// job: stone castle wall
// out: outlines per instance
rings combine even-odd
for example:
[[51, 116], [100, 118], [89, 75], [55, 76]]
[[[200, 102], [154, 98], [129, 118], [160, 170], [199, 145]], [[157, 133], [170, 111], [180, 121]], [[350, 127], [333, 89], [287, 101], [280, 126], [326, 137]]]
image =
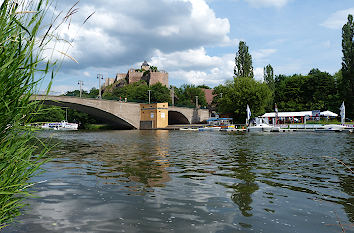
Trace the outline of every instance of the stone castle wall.
[[126, 78], [127, 76], [127, 74], [125, 73], [118, 73], [116, 76], [115, 82], [117, 82], [121, 80]]
[[159, 82], [163, 85], [166, 85], [164, 86], [168, 87], [168, 73], [166, 72], [150, 72], [149, 77], [149, 85], [151, 85], [155, 84]]
[[[129, 69], [127, 73], [120, 73], [116, 74], [116, 78], [115, 79], [107, 78], [103, 86], [105, 87], [114, 84], [116, 85], [116, 87], [122, 86], [133, 83], [138, 82], [142, 80], [146, 81], [149, 85], [153, 85], [159, 82], [163, 85], [167, 87], [168, 87], [168, 73], [164, 71], [160, 71], [156, 72], [151, 71], [144, 76], [144, 72], [138, 71], [134, 69]], [[149, 70], [150, 66], [149, 65], [145, 66], [143, 64], [142, 69], [145, 70]]]
[[103, 87], [106, 87], [113, 84], [115, 81], [115, 79], [113, 78], [106, 78], [105, 83], [104, 82]]
[[136, 72], [135, 70], [131, 69], [128, 72], [127, 76], [128, 78], [128, 83], [131, 84], [129, 83], [139, 82], [141, 79], [143, 75], [143, 72]]

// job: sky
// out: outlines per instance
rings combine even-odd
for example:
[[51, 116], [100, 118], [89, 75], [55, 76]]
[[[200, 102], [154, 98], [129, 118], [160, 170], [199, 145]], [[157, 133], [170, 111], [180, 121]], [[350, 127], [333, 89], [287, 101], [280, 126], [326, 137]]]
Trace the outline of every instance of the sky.
[[[239, 41], [245, 41], [252, 56], [255, 78], [262, 81], [263, 77], [263, 67], [271, 63], [276, 75], [307, 74], [313, 67], [333, 74], [341, 68], [341, 27], [346, 23], [348, 14], [354, 14], [354, 4], [353, 0], [205, 0], [82, 0], [77, 4], [78, 12], [72, 16], [70, 22], [61, 27], [59, 33], [60, 37], [71, 43], [58, 41], [52, 45], [56, 50], [44, 54], [45, 59], [59, 59], [61, 67], [54, 79], [52, 89], [53, 93], [62, 93], [79, 88], [78, 79], [83, 81], [85, 90], [98, 86], [97, 74], [103, 74], [104, 78], [114, 78], [117, 73], [126, 73], [129, 68], [139, 68], [144, 60], [160, 69], [169, 72], [169, 84], [179, 86], [183, 84], [206, 85], [213, 87], [233, 78], [234, 61]], [[68, 11], [76, 1], [68, 0], [61, 0], [51, 7], [51, 12], [57, 14], [61, 11]], [[93, 13], [85, 24], [82, 23]]]

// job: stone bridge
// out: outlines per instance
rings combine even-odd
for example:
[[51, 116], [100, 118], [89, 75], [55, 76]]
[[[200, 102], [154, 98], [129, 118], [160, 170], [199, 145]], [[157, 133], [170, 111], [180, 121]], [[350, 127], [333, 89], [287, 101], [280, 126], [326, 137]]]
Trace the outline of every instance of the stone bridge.
[[[44, 104], [49, 105], [53, 105], [62, 107], [66, 107], [86, 113], [115, 127], [121, 129], [139, 129], [140, 125], [140, 103], [122, 102], [111, 100], [106, 100], [83, 98], [64, 96], [53, 96], [37, 95], [31, 97], [32, 100], [43, 101]], [[209, 111], [206, 109], [195, 109], [179, 107], [173, 107], [169, 106], [169, 117], [168, 115], [169, 125], [178, 124], [189, 124], [198, 123], [205, 120], [209, 117]]]

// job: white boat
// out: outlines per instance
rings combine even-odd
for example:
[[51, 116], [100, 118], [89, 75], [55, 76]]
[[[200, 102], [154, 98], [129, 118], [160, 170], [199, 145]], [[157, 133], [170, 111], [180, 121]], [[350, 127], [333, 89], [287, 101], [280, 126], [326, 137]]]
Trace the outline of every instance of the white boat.
[[271, 131], [275, 132], [280, 131], [280, 129], [279, 127], [275, 127], [268, 124], [267, 124], [263, 118], [255, 118], [255, 125], [252, 125], [248, 126], [247, 131], [250, 132], [271, 132]]
[[220, 131], [221, 127], [215, 126], [208, 126], [210, 127], [205, 127], [197, 129], [200, 131]]
[[61, 130], [78, 130], [78, 124], [74, 123], [69, 123], [66, 121], [62, 121], [60, 122], [56, 122], [46, 123], [40, 128], [44, 129]]
[[335, 132], [340, 132], [344, 130], [345, 128], [346, 130], [346, 127], [342, 125], [330, 124], [328, 125], [324, 125], [323, 129], [318, 129], [315, 131], [321, 131], [332, 132], [330, 131]]
[[198, 131], [198, 128], [189, 128], [185, 127], [187, 128], [181, 128], [178, 130], [187, 131]]
[[234, 129], [235, 127], [235, 126], [231, 124], [232, 120], [232, 118], [219, 118], [219, 116], [214, 117], [210, 118], [207, 120], [208, 124], [206, 127], [200, 128], [199, 127], [199, 131], [217, 131], [229, 129]]
[[261, 124], [252, 125], [254, 126], [249, 126], [247, 129], [248, 132], [271, 132], [271, 131], [273, 127], [269, 125], [264, 123], [259, 123]]

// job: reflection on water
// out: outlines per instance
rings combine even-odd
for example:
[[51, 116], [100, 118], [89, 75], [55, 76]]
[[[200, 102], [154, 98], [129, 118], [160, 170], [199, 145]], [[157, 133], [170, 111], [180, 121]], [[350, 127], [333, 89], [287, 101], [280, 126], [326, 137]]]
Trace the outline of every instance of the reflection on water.
[[10, 226], [3, 232], [258, 232], [340, 232], [339, 220], [349, 233], [354, 229], [353, 174], [335, 159], [339, 160], [353, 168], [353, 160], [354, 136], [349, 134], [286, 133], [260, 134], [235, 134], [211, 132], [147, 131], [108, 131], [104, 132], [43, 132], [41, 136], [46, 138], [51, 136], [53, 144], [59, 143], [52, 152], [53, 160], [45, 165], [46, 172], [34, 181], [48, 180], [33, 187], [38, 197], [29, 201], [30, 205], [25, 214], [18, 219], [20, 222]]

